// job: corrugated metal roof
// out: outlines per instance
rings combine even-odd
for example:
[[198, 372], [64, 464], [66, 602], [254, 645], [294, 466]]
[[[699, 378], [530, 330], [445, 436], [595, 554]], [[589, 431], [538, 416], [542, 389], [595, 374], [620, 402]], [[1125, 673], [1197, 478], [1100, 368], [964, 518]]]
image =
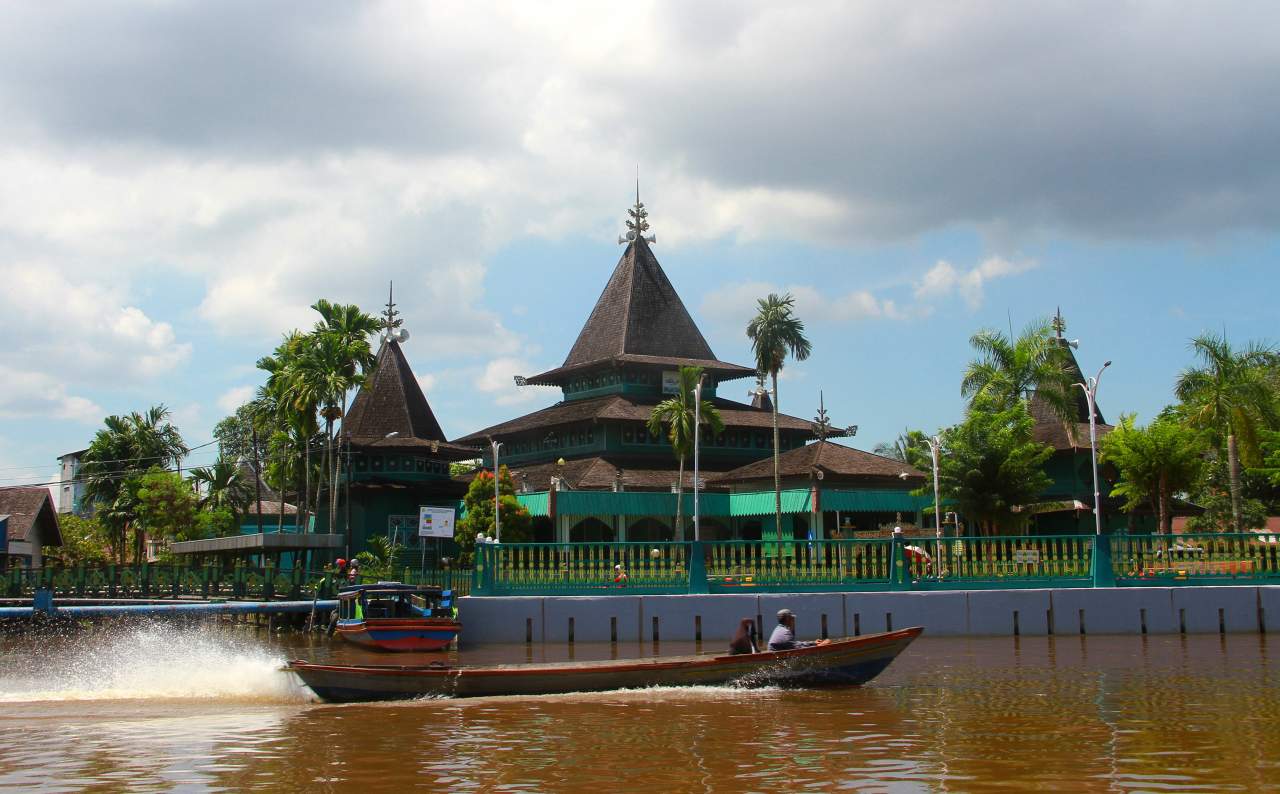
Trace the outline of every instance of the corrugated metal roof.
[[917, 496], [902, 490], [823, 490], [820, 499], [822, 510], [854, 512], [881, 512], [900, 511], [913, 513], [932, 504], [932, 496]]
[[549, 516], [549, 494], [546, 492], [517, 494], [517, 501], [528, 510], [531, 516]]
[[[775, 512], [776, 503], [774, 491], [765, 492], [737, 493], [729, 496], [729, 513], [733, 516], [748, 516], [767, 515]], [[811, 496], [809, 489], [793, 489], [781, 491], [782, 512], [786, 514], [805, 513], [812, 511]]]
[[[557, 512], [566, 515], [643, 515], [666, 516], [674, 515], [676, 507], [676, 494], [664, 492], [562, 491], [557, 494]], [[865, 512], [915, 512], [932, 504], [931, 497], [914, 495], [904, 490], [823, 490], [820, 499], [822, 509], [828, 511]], [[703, 493], [700, 497], [700, 512], [708, 516], [755, 516], [772, 514], [775, 508], [774, 492], [770, 491], [745, 493]], [[799, 514], [812, 512], [811, 492], [806, 489], [790, 489], [782, 492], [782, 513]], [[517, 494], [517, 499], [533, 516], [549, 516], [549, 499], [548, 492]], [[682, 511], [687, 515], [693, 515], [692, 492], [685, 492]]]

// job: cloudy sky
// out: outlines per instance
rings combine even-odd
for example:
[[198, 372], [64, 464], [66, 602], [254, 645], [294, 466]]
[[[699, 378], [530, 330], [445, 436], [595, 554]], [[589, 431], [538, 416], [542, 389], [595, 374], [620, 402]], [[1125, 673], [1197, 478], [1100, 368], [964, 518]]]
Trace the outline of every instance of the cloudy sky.
[[453, 437], [556, 401], [552, 389], [515, 390], [511, 378], [560, 364], [621, 251], [615, 243], [639, 170], [661, 261], [720, 358], [750, 363], [743, 328], [756, 298], [773, 289], [793, 292], [816, 345], [813, 358], [786, 371], [783, 410], [812, 417], [821, 390], [836, 422], [859, 424], [864, 448], [909, 427], [935, 428], [956, 421], [968, 336], [979, 327], [1018, 328], [1061, 307], [1086, 370], [1113, 359], [1100, 396], [1104, 412], [1149, 415], [1164, 404], [1193, 334], [1225, 330], [1233, 340], [1273, 338], [1280, 230], [1280, 117], [1274, 102], [1280, 71], [1280, 11], [1274, 3], [675, 3], [583, 4], [174, 2], [11, 4], [0, 20], [0, 484], [49, 480], [57, 454], [84, 447], [104, 415], [168, 404], [192, 446], [261, 381], [252, 364], [288, 329], [309, 326], [318, 296], [378, 309], [391, 279], [413, 338], [405, 348], [447, 432]]

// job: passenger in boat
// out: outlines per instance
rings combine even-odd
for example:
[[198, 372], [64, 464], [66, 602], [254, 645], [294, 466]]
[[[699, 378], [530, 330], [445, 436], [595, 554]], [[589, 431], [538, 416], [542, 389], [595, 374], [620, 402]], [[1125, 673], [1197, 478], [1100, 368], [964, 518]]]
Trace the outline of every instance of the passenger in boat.
[[750, 618], [743, 618], [729, 646], [729, 653], [733, 655], [759, 653], [755, 622]]
[[794, 634], [795, 624], [795, 615], [791, 610], [784, 608], [777, 612], [778, 624], [771, 634], [768, 645], [769, 651], [781, 651], [829, 644], [829, 640], [823, 639], [815, 641], [797, 641]]

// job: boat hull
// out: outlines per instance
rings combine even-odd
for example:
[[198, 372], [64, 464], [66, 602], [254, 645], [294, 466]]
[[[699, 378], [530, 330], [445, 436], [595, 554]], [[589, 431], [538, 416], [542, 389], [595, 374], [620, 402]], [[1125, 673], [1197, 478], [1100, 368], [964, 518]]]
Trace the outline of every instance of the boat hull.
[[453, 620], [437, 619], [415, 619], [376, 618], [363, 620], [339, 620], [334, 632], [343, 639], [366, 648], [387, 651], [412, 652], [445, 650], [461, 631], [461, 624]]
[[480, 667], [361, 665], [324, 665], [295, 660], [288, 665], [320, 698], [332, 702], [404, 699], [422, 697], [462, 697], [551, 694], [665, 686], [722, 685], [757, 686], [793, 686], [854, 685], [866, 683], [886, 668], [922, 631], [919, 627], [834, 641], [827, 645], [786, 651], [728, 656], [690, 656], [618, 661], [507, 665]]

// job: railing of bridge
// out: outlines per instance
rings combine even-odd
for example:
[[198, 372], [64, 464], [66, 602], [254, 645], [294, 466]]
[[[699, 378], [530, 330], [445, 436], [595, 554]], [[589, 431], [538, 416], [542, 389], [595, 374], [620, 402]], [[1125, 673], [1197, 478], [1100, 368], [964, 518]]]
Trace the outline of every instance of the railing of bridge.
[[138, 565], [120, 565], [49, 567], [30, 569], [11, 569], [0, 576], [0, 595], [13, 598], [28, 598], [38, 589], [48, 589], [58, 598], [117, 599], [202, 599], [291, 600], [332, 597], [336, 590], [336, 580], [331, 572], [297, 569], [277, 569], [272, 566], [229, 565], [142, 564]]
[[[272, 566], [230, 565], [144, 564], [136, 565], [70, 566], [29, 569], [16, 568], [0, 573], [0, 597], [30, 598], [37, 589], [48, 589], [58, 598], [113, 599], [173, 599], [296, 600], [333, 598], [343, 585], [377, 581], [376, 577], [360, 575], [354, 582], [344, 577], [340, 580], [334, 570], [277, 569]], [[458, 597], [470, 593], [472, 577], [470, 569], [406, 569], [401, 570], [399, 581], [412, 584], [434, 585], [453, 590]]]

